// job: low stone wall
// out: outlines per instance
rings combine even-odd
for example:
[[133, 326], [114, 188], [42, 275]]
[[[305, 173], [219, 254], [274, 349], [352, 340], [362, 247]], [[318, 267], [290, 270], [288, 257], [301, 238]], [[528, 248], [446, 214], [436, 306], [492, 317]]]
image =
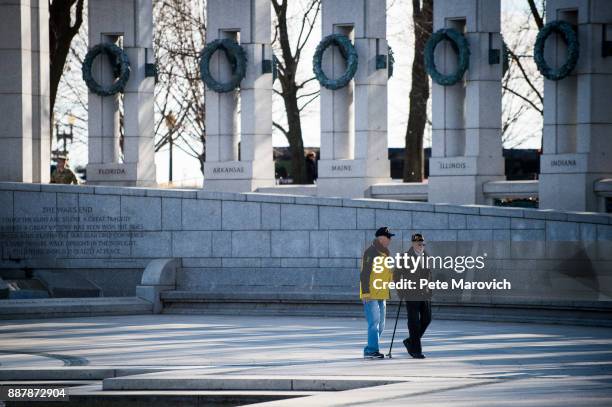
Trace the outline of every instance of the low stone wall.
[[[103, 288], [105, 295], [132, 295], [144, 268], [154, 258], [180, 258], [182, 268], [177, 275], [177, 290], [205, 292], [238, 298], [244, 294], [298, 297], [312, 293], [314, 298], [358, 298], [358, 273], [362, 251], [371, 241], [377, 226], [389, 226], [397, 236], [392, 241], [391, 252], [402, 252], [409, 247], [413, 232], [424, 233], [432, 252], [473, 255], [488, 252], [488, 277], [509, 278], [518, 290], [513, 294], [455, 292], [439, 300], [487, 303], [521, 302], [534, 303], [549, 301], [530, 290], [540, 283], [544, 291], [551, 287], [576, 289], [576, 297], [566, 297], [568, 301], [608, 299], [612, 285], [612, 219], [611, 215], [562, 212], [558, 211], [419, 203], [388, 200], [322, 198], [252, 193], [237, 194], [184, 190], [0, 183], [1, 272], [29, 269], [69, 270], [84, 274]], [[485, 279], [466, 272], [464, 278], [472, 280]]]

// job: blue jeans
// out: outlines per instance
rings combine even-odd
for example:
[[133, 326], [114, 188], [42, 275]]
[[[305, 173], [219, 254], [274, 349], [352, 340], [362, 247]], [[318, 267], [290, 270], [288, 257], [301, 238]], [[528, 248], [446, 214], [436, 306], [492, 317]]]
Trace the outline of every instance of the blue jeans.
[[364, 311], [368, 326], [368, 338], [367, 345], [364, 349], [364, 355], [366, 355], [379, 352], [379, 340], [383, 332], [385, 324], [386, 306], [385, 300], [363, 300], [364, 307]]

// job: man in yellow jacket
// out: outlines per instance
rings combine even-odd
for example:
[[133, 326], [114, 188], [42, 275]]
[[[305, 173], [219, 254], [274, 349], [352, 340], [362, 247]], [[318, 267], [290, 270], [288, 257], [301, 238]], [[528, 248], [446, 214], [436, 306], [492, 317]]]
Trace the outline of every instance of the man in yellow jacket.
[[362, 258], [360, 277], [360, 297], [364, 305], [364, 311], [368, 327], [368, 339], [367, 344], [364, 349], [364, 358], [369, 359], [384, 359], [384, 355], [379, 350], [379, 340], [384, 329], [386, 310], [386, 301], [390, 295], [389, 293], [388, 282], [392, 280], [392, 271], [385, 263], [385, 259], [390, 256], [388, 247], [394, 234], [391, 234], [388, 227], [380, 227], [375, 234], [375, 238], [370, 246], [366, 249]]

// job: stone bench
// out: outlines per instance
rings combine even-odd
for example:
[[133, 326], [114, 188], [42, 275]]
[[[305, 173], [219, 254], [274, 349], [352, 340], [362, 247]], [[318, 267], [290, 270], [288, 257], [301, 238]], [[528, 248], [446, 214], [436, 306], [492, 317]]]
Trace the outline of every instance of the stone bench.
[[64, 317], [84, 316], [113, 315], [148, 314], [152, 313], [152, 304], [145, 300], [135, 297], [94, 297], [90, 298], [56, 298], [34, 299], [24, 299], [4, 300], [0, 301], [0, 319], [22, 319]]
[[[242, 293], [226, 291], [194, 291], [172, 290], [160, 293], [164, 313], [191, 314], [205, 313], [222, 314], [266, 314], [270, 315], [287, 314], [293, 315], [361, 317], [363, 312], [357, 292], [277, 292], [265, 291]], [[563, 302], [536, 298], [513, 302], [509, 300], [504, 303], [485, 302], [481, 301], [461, 302], [454, 298], [439, 296], [432, 301], [435, 319], [481, 320], [488, 321], [525, 322], [604, 326], [612, 326], [612, 302], [600, 301], [567, 301]], [[394, 294], [392, 300], [387, 302], [387, 319], [394, 319], [398, 303]], [[403, 310], [400, 318], [405, 318]]]

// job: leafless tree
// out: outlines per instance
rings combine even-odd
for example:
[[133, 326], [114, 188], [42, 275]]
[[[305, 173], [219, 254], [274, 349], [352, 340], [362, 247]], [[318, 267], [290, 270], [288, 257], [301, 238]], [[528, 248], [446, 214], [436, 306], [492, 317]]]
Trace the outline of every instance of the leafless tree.
[[50, 109], [52, 112], [55, 102], [59, 83], [64, 70], [64, 66], [69, 53], [71, 44], [73, 39], [77, 34], [83, 22], [83, 18], [84, 0], [49, 0], [49, 28], [50, 76]]
[[156, 139], [155, 152], [159, 151], [170, 143], [199, 161], [201, 172], [206, 158], [205, 141], [205, 103], [204, 86], [200, 78], [199, 67], [199, 51], [203, 48], [205, 41], [205, 0], [154, 0], [154, 19], [155, 23], [154, 42], [158, 72], [158, 81], [155, 92], [156, 119], [155, 130]]
[[[303, 9], [298, 16], [293, 16], [288, 13], [288, 0], [271, 0], [275, 15], [275, 28], [273, 44], [273, 48], [279, 52], [278, 77], [280, 84], [280, 90], [275, 89], [275, 93], [282, 98], [286, 114], [287, 127], [275, 121], [274, 126], [284, 134], [288, 141], [291, 154], [291, 174], [294, 183], [304, 183], [306, 178], [301, 118], [302, 111], [319, 96], [319, 90], [305, 89], [306, 85], [316, 79], [312, 77], [302, 80], [298, 80], [298, 68], [302, 55], [303, 50], [309, 39], [320, 11], [321, 0], [307, 0]], [[290, 26], [291, 19], [300, 20], [295, 26]], [[292, 39], [289, 34], [297, 31], [297, 37]]]
[[[156, 151], [160, 151], [172, 140], [175, 147], [184, 151], [198, 160], [202, 170], [205, 157], [204, 139], [205, 130], [204, 88], [199, 76], [198, 55], [204, 44], [205, 29], [204, 18], [205, 0], [154, 0], [154, 18], [155, 22], [154, 45], [159, 80], [155, 88], [155, 127]], [[67, 123], [69, 116], [74, 116], [74, 126], [75, 142], [78, 146], [85, 146], [87, 142], [87, 89], [81, 78], [81, 66], [87, 50], [87, 24], [81, 24], [71, 43], [58, 85], [57, 100], [54, 111], [56, 121], [63, 124]], [[174, 126], [167, 126], [167, 117], [172, 114], [175, 118]], [[87, 14], [85, 9], [81, 14], [86, 20]], [[87, 152], [80, 151], [83, 156]]]
[[543, 85], [542, 78], [537, 69], [533, 60], [533, 49], [536, 33], [543, 25], [542, 15], [544, 8], [544, 1], [538, 7], [533, 0], [527, 0], [529, 8], [522, 16], [514, 14], [506, 17], [507, 21], [503, 23], [510, 28], [505, 36], [506, 44], [508, 48], [509, 64], [508, 70], [502, 80], [502, 141], [506, 147], [515, 147], [540, 132], [539, 126], [533, 126], [529, 129], [515, 127], [520, 123], [525, 122], [526, 115], [533, 114], [541, 117], [543, 113]]
[[[81, 24], [78, 33], [73, 37], [57, 88], [56, 95], [56, 101], [53, 107], [52, 127], [55, 131], [56, 124], [63, 133], [69, 123], [73, 122], [73, 140], [70, 149], [72, 157], [77, 159], [73, 162], [82, 163], [86, 161], [88, 106], [86, 85], [82, 79], [81, 68], [84, 57], [87, 51], [87, 24]], [[83, 9], [83, 17], [86, 21], [87, 15], [86, 9]], [[57, 140], [51, 139], [52, 146]]]
[[[65, 127], [72, 121], [73, 135], [73, 155], [87, 155], [83, 151], [87, 145], [88, 128], [87, 124], [89, 115], [88, 102], [88, 90], [82, 78], [82, 69], [83, 61], [88, 50], [88, 24], [82, 24], [79, 30], [72, 40], [57, 90], [57, 102], [54, 107], [53, 113], [54, 125], [61, 129]], [[116, 95], [119, 101], [119, 146], [123, 155], [124, 128], [123, 123], [124, 114], [123, 105], [123, 94]], [[86, 21], [88, 17], [86, 7], [82, 12], [82, 17]]]
[[529, 7], [535, 23], [538, 29], [542, 29], [544, 25], [543, 18], [545, 11], [545, 0], [541, 0], [540, 8], [536, 5], [535, 0], [527, 0]]
[[415, 48], [412, 66], [412, 83], [409, 98], [409, 115], [407, 128], [403, 178], [403, 182], [422, 182], [424, 175], [423, 140], [427, 117], [427, 102], [430, 94], [429, 79], [426, 73], [424, 63], [424, 51], [426, 42], [432, 33], [433, 21], [433, 6], [434, 0], [412, 0]]

